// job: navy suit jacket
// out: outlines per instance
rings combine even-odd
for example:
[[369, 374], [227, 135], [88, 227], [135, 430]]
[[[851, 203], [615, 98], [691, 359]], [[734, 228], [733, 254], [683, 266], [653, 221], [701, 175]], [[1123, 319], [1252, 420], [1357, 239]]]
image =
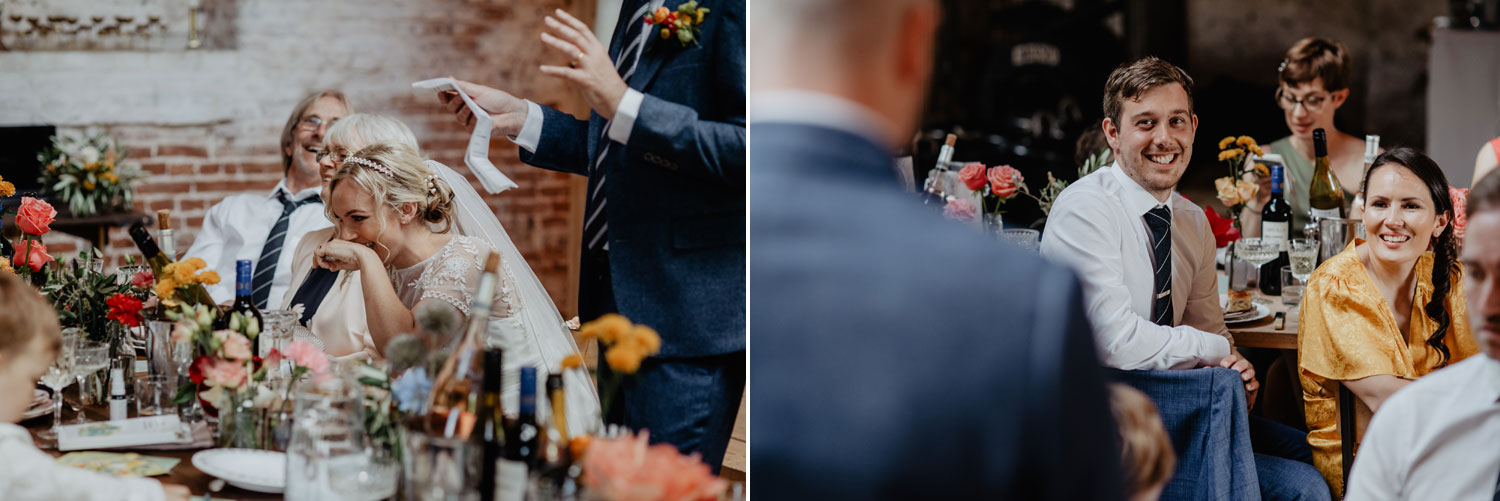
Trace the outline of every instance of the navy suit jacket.
[[[701, 0], [699, 5], [710, 9], [702, 26], [700, 43], [683, 48], [677, 40], [650, 36], [638, 66], [627, 85], [646, 94], [626, 146], [615, 143], [599, 171], [604, 174], [611, 282], [618, 311], [636, 322], [654, 327], [662, 336], [662, 357], [706, 356], [745, 350], [745, 1]], [[543, 132], [535, 154], [521, 148], [520, 159], [534, 166], [586, 176], [601, 140], [605, 120], [595, 112], [585, 121], [544, 106]], [[629, 18], [641, 3], [626, 0], [609, 50], [617, 60], [626, 29], [641, 18]], [[586, 276], [581, 287], [591, 287]]]
[[1101, 372], [1076, 277], [1069, 270], [942, 217], [902, 190], [890, 156], [874, 143], [846, 132], [808, 125], [757, 122], [751, 125], [752, 341], [751, 391], [755, 494], [770, 499], [1121, 499], [1118, 450]]

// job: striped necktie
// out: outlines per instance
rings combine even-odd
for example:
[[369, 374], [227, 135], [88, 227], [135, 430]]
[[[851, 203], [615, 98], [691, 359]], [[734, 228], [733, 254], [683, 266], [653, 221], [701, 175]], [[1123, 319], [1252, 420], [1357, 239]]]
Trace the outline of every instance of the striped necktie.
[[[603, 189], [608, 175], [602, 171], [604, 160], [613, 148], [613, 141], [608, 138], [608, 131], [612, 121], [606, 121], [601, 131], [596, 155], [590, 169], [587, 205], [590, 209], [584, 224], [584, 242], [588, 250], [604, 249], [608, 250], [606, 218], [603, 213], [607, 202]], [[644, 29], [645, 24], [643, 18], [660, 0], [644, 2], [631, 17], [623, 18], [622, 22], [630, 23], [622, 35], [621, 51], [615, 56], [617, 71], [627, 83], [635, 71], [651, 31]]]
[[288, 199], [287, 192], [278, 190], [277, 199], [283, 206], [283, 211], [271, 230], [255, 267], [252, 280], [252, 298], [256, 307], [263, 310], [267, 308], [269, 292], [288, 229], [290, 216], [297, 208], [310, 203], [321, 203], [320, 197], [316, 195], [294, 202]]
[[1171, 290], [1172, 267], [1171, 262], [1171, 211], [1164, 205], [1152, 209], [1144, 216], [1151, 234], [1154, 280], [1152, 309], [1151, 314], [1152, 321], [1159, 325], [1171, 326], [1174, 318]]

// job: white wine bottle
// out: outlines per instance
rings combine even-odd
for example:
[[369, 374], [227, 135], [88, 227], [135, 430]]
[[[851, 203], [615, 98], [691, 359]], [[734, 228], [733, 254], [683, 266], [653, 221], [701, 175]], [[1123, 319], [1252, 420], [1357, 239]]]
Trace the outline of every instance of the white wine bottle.
[[168, 209], [157, 210], [158, 232], [158, 238], [160, 249], [165, 256], [171, 261], [175, 262], [178, 258], [175, 246], [175, 240], [171, 226], [171, 211]]
[[1345, 202], [1344, 193], [1330, 166], [1325, 131], [1320, 128], [1313, 131], [1313, 138], [1315, 154], [1315, 170], [1309, 190], [1310, 208], [1310, 218], [1314, 223], [1323, 218], [1343, 218]]

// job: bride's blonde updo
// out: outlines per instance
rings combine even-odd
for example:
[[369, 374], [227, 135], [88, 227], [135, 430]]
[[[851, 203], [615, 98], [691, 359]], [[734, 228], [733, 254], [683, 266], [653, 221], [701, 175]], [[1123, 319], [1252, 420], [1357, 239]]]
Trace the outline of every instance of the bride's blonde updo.
[[[330, 183], [330, 192], [344, 180], [351, 180], [372, 195], [374, 199], [400, 213], [404, 204], [415, 203], [417, 207], [417, 216], [428, 224], [436, 233], [447, 233], [453, 227], [454, 192], [445, 180], [426, 165], [415, 149], [405, 144], [397, 143], [383, 143], [368, 146], [350, 155], [336, 170]], [[331, 205], [324, 204], [330, 220], [340, 227], [336, 230], [342, 235], [341, 221], [332, 212]], [[384, 217], [380, 217], [384, 226]]]

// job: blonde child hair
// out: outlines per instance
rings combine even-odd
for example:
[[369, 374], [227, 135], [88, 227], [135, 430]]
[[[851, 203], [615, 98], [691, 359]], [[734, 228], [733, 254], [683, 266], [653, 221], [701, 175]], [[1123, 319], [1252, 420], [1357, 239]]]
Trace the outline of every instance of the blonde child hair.
[[1155, 405], [1145, 394], [1125, 384], [1111, 382], [1109, 386], [1111, 410], [1118, 426], [1123, 471], [1129, 499], [1138, 501], [1145, 500], [1154, 501], [1173, 474], [1176, 460], [1172, 444]]

